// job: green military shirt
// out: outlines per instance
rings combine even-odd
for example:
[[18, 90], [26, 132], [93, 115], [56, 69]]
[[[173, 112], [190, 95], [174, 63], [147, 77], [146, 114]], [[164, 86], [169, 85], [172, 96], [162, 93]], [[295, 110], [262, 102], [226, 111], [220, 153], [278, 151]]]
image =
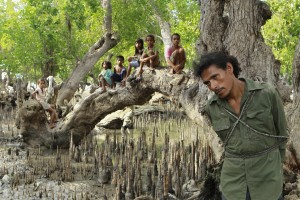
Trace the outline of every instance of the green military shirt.
[[[284, 160], [287, 135], [287, 125], [283, 105], [278, 92], [273, 86], [265, 83], [258, 83], [248, 79], [239, 79], [245, 82], [245, 88], [241, 103], [241, 113], [238, 117], [225, 99], [221, 99], [215, 94], [208, 102], [206, 106], [205, 111], [211, 121], [214, 130], [223, 142], [225, 147], [225, 157], [221, 174], [221, 191], [227, 200], [245, 200], [247, 188], [249, 188], [250, 195], [252, 200], [277, 200], [282, 192], [283, 180], [282, 161]], [[246, 101], [250, 101], [244, 113], [242, 114], [242, 108]], [[239, 116], [241, 121], [234, 124]], [[246, 98], [253, 93], [252, 97]], [[228, 134], [232, 135], [228, 138]]]

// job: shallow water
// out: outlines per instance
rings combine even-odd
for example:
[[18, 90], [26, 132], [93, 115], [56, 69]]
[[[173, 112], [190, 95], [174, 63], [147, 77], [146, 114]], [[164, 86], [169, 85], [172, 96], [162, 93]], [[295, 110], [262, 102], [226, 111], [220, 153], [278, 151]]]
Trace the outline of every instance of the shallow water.
[[[15, 199], [101, 199], [106, 195], [109, 199], [113, 199], [115, 195], [117, 186], [126, 183], [127, 178], [126, 174], [130, 167], [136, 166], [136, 156], [141, 157], [138, 162], [141, 169], [140, 175], [145, 187], [147, 169], [153, 169], [153, 164], [148, 160], [154, 148], [158, 165], [163, 163], [163, 159], [171, 160], [176, 151], [176, 144], [180, 146], [184, 146], [183, 150], [177, 150], [183, 152], [191, 145], [199, 142], [205, 146], [205, 142], [201, 135], [203, 135], [202, 128], [186, 118], [186, 117], [179, 109], [166, 107], [166, 113], [154, 113], [137, 116], [133, 118], [134, 129], [126, 129], [122, 135], [122, 130], [105, 130], [99, 134], [91, 134], [83, 140], [80, 147], [76, 147], [81, 151], [80, 161], [76, 162], [74, 157], [70, 155], [70, 150], [54, 149], [46, 149], [39, 147], [34, 148], [30, 147], [20, 148], [17, 143], [1, 141], [0, 154], [0, 179], [2, 179], [0, 186], [0, 199], [8, 198]], [[112, 158], [112, 168], [120, 170], [116, 181], [112, 184], [99, 182], [99, 168], [105, 161], [104, 156]], [[7, 138], [12, 138], [18, 135], [18, 131], [14, 124], [14, 112], [1, 115], [0, 124], [0, 137]], [[134, 146], [130, 156], [130, 145]], [[127, 167], [125, 171], [121, 171], [123, 165]], [[153, 181], [157, 181], [157, 176], [153, 176]], [[145, 189], [139, 195], [146, 194]], [[191, 149], [190, 147], [186, 154], [190, 153]], [[165, 153], [170, 151], [170, 156]], [[196, 169], [197, 175], [200, 170]], [[8, 154], [9, 148], [11, 153]], [[185, 158], [187, 162], [189, 158]], [[122, 149], [125, 150], [122, 154]]]

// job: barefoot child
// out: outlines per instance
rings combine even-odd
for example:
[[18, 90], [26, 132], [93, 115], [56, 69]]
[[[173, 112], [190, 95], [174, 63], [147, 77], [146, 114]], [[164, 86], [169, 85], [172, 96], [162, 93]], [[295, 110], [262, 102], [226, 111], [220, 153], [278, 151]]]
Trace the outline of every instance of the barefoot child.
[[144, 51], [144, 43], [143, 39], [140, 39], [140, 38], [135, 41], [135, 51], [134, 56], [132, 56], [128, 57], [128, 62], [129, 62], [126, 78], [130, 75], [131, 71], [132, 66], [133, 67], [135, 68], [139, 67], [140, 63], [140, 61], [139, 61]]
[[38, 85], [36, 90], [32, 93], [32, 97], [38, 101], [42, 106], [44, 110], [48, 111], [50, 115], [50, 127], [51, 129], [55, 127], [55, 122], [58, 118], [55, 109], [51, 107], [52, 106], [45, 101], [46, 97], [46, 83], [45, 79], [39, 79], [38, 81]]
[[150, 70], [154, 70], [154, 68], [158, 67], [159, 63], [159, 53], [156, 49], [154, 45], [155, 41], [155, 39], [154, 35], [150, 35], [152, 34], [148, 35], [147, 34], [146, 40], [147, 44], [147, 48], [144, 51], [142, 57], [141, 55], [140, 64], [140, 68], [139, 75], [141, 75], [143, 71], [143, 69], [142, 69], [145, 64], [150, 67]]
[[113, 89], [116, 87], [115, 82], [121, 82], [126, 76], [126, 69], [123, 64], [124, 62], [124, 57], [122, 55], [118, 55], [120, 56], [117, 56], [117, 65], [114, 66], [114, 72], [111, 76], [112, 86]]
[[185, 51], [184, 50], [182, 46], [180, 46], [180, 35], [176, 33], [173, 33], [171, 37], [172, 45], [166, 49], [165, 55], [166, 61], [168, 65], [170, 68], [170, 73], [173, 74], [178, 74], [182, 73], [182, 71], [185, 65], [186, 59]]
[[107, 61], [104, 61], [102, 64], [102, 68], [103, 68], [101, 72], [98, 77], [99, 82], [99, 86], [103, 88], [102, 89], [101, 93], [107, 92], [106, 91], [106, 86], [108, 86], [112, 87], [112, 83], [111, 78], [110, 78], [113, 73], [111, 69], [111, 62]]

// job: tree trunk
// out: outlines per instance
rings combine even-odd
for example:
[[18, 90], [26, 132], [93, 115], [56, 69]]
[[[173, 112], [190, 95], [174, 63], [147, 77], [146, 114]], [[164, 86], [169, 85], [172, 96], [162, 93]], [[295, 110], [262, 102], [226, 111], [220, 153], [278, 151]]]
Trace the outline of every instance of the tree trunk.
[[54, 51], [50, 45], [44, 44], [47, 45], [43, 48], [45, 49], [44, 51], [45, 53], [48, 58], [48, 59], [44, 65], [42, 72], [45, 78], [46, 77], [54, 75], [54, 70], [56, 66], [55, 61], [53, 58], [53, 53]]
[[62, 85], [61, 89], [59, 90], [56, 104], [60, 106], [64, 105], [64, 100], [70, 101], [76, 91], [79, 87], [79, 83], [94, 66], [101, 56], [103, 56], [106, 52], [112, 48], [117, 45], [118, 41], [119, 41], [117, 37], [111, 33], [111, 25], [112, 21], [111, 14], [112, 16], [111, 1], [109, 0], [103, 0], [102, 5], [106, 11], [106, 15], [104, 18], [104, 27], [107, 33], [95, 43], [84, 56], [80, 62], [79, 60], [76, 67], [73, 71], [71, 75]]
[[260, 31], [261, 26], [265, 24], [266, 20], [271, 18], [271, 12], [266, 3], [258, 0], [250, 0], [246, 1], [240, 0], [230, 0], [226, 1], [212, 0], [206, 0], [201, 3], [201, 21], [200, 30], [201, 28], [200, 45], [198, 48], [200, 54], [212, 51], [224, 51], [238, 58], [241, 67], [243, 71], [241, 75], [250, 78], [254, 78], [276, 84], [278, 80], [280, 67], [279, 63], [274, 61], [275, 59], [270, 47], [265, 44]]
[[299, 34], [298, 44], [295, 51], [292, 69], [292, 77], [294, 96], [294, 100], [298, 102], [299, 102], [300, 98], [299, 99], [300, 93], [300, 36]]
[[298, 44], [295, 51], [293, 63], [292, 67], [293, 89], [294, 93], [293, 94], [293, 103], [289, 106], [287, 107], [287, 111], [286, 111], [289, 121], [289, 127], [291, 131], [290, 134], [290, 141], [291, 145], [289, 146], [290, 150], [295, 154], [290, 156], [295, 159], [294, 161], [290, 161], [290, 165], [296, 165], [292, 167], [295, 167], [299, 169], [300, 169], [300, 138], [299, 134], [300, 130], [300, 114], [299, 116], [300, 110], [300, 58], [300, 34], [299, 37]]
[[159, 11], [156, 6], [154, 1], [152, 0], [150, 0], [149, 3], [150, 3], [154, 13], [154, 15], [158, 22], [161, 30], [162, 39], [165, 49], [165, 51], [167, 47], [171, 46], [171, 27], [170, 23], [164, 20], [161, 13]]
[[[60, 124], [58, 124], [56, 128], [52, 130], [47, 129], [47, 123], [40, 123], [30, 119], [32, 117], [36, 115], [40, 115], [42, 108], [40, 105], [38, 110], [36, 105], [32, 101], [25, 102], [23, 107], [19, 111], [21, 120], [20, 127], [22, 136], [23, 135], [26, 142], [32, 145], [43, 145], [48, 147], [53, 146], [68, 147], [71, 131], [73, 135], [73, 140], [76, 145], [86, 134], [89, 134], [96, 124], [108, 114], [121, 109], [127, 106], [134, 105], [141, 105], [147, 102], [155, 91], [172, 96], [175, 101], [179, 103], [179, 96], [185, 94], [188, 88], [186, 88], [187, 83], [191, 84], [192, 82], [184, 75], [179, 75], [169, 76], [167, 70], [160, 69], [162, 70], [155, 70], [153, 75], [150, 70], [146, 70], [143, 74], [143, 80], [137, 83], [134, 79], [127, 83], [125, 88], [120, 88], [115, 91], [111, 91], [101, 94], [98, 92], [93, 93], [74, 106], [73, 111], [66, 116]], [[36, 112], [32, 112], [33, 109]]]

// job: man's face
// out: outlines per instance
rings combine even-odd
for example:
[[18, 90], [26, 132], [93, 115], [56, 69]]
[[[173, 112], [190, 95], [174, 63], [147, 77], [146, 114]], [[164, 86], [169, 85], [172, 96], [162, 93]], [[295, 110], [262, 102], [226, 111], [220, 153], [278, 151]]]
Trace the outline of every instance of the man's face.
[[208, 89], [212, 91], [221, 98], [225, 98], [230, 94], [233, 84], [233, 78], [235, 78], [234, 74], [233, 73], [233, 68], [231, 64], [227, 62], [227, 66], [225, 70], [221, 68], [219, 68], [215, 65], [210, 66], [202, 72], [201, 77], [203, 81], [203, 82], [208, 88]]

